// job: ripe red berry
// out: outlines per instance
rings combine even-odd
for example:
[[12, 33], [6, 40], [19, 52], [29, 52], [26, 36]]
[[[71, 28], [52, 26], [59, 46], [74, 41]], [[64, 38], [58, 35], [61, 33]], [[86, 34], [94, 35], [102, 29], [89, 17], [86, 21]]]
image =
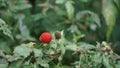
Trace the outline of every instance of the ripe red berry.
[[40, 39], [43, 43], [50, 43], [50, 42], [52, 39], [52, 35], [50, 33], [46, 32], [45, 32], [41, 34]]

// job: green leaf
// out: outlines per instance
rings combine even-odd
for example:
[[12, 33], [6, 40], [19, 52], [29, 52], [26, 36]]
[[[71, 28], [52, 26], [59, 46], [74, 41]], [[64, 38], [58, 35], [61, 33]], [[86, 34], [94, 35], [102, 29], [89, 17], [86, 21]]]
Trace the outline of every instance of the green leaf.
[[27, 43], [22, 45], [25, 45], [26, 47], [33, 48], [33, 46], [37, 43], [31, 42]]
[[[106, 21], [107, 27], [107, 34], [106, 32], [107, 41], [108, 41], [112, 33], [113, 29], [114, 26], [116, 22], [116, 18], [118, 13], [118, 11], [112, 0], [103, 0], [103, 14]], [[114, 10], [114, 11], [113, 12], [113, 10]]]
[[33, 67], [34, 68], [39, 68], [38, 64], [35, 63]]
[[[83, 10], [85, 11], [81, 11], [76, 14], [76, 18], [77, 20], [81, 20], [86, 14], [90, 14], [90, 19], [91, 17], [93, 21], [100, 27], [101, 25], [99, 16], [95, 13], [88, 10]], [[88, 21], [88, 23], [89, 23], [89, 22]]]
[[56, 49], [57, 47], [57, 43], [55, 43], [56, 41], [55, 42], [50, 44], [50, 46], [52, 49]]
[[5, 58], [7, 58], [7, 61], [12, 62], [17, 60], [21, 58], [16, 54], [16, 55], [13, 56], [9, 55], [5, 55]]
[[42, 57], [43, 55], [42, 51], [38, 49], [35, 49], [34, 47], [33, 51], [35, 55], [35, 57]]
[[43, 14], [39, 13], [37, 14], [32, 15], [32, 19], [35, 21], [37, 21], [43, 18], [45, 18], [45, 16]]
[[12, 62], [9, 67], [10, 68], [20, 68], [21, 64], [22, 66], [21, 62], [22, 64], [21, 60], [17, 60], [17, 61]]
[[31, 42], [26, 44], [20, 44], [22, 45], [18, 46], [14, 49], [14, 53], [20, 55], [18, 56], [22, 56], [26, 58], [28, 56], [29, 56], [32, 51], [32, 46], [33, 48], [34, 43]]
[[49, 68], [49, 63], [48, 65], [49, 60], [45, 59], [37, 58], [37, 63], [46, 68]]
[[72, 45], [67, 45], [66, 48], [66, 50], [76, 51], [78, 47], [77, 46], [76, 44], [70, 44]]
[[62, 45], [64, 44], [60, 45], [60, 49], [62, 53], [62, 55], [64, 55], [66, 50], [64, 45]]
[[6, 26], [5, 20], [4, 22], [0, 17], [0, 26]]
[[0, 68], [8, 68], [8, 63], [6, 59], [4, 58], [0, 58]]
[[73, 18], [74, 14], [74, 6], [71, 4], [75, 3], [72, 1], [68, 1], [65, 3], [66, 11], [67, 9], [68, 18], [71, 19]]
[[30, 4], [22, 4], [20, 5], [16, 5], [12, 7], [13, 11], [20, 11], [26, 9], [28, 9], [32, 7]]
[[92, 59], [94, 59], [92, 60], [96, 63], [101, 63], [102, 62], [101, 53], [99, 52], [97, 53], [95, 53], [95, 54]]
[[110, 65], [109, 60], [109, 56], [103, 56], [103, 63], [106, 68], [114, 68]]
[[0, 56], [2, 57], [6, 56], [5, 55], [1, 49], [0, 51]]
[[56, 3], [59, 4], [63, 4], [66, 0], [56, 0]]
[[70, 33], [74, 33], [77, 32], [75, 33], [79, 32], [79, 30], [77, 26], [78, 25], [71, 25], [68, 29], [68, 31], [72, 32]]
[[82, 42], [79, 42], [78, 45], [80, 46], [78, 46], [80, 50], [84, 50], [95, 49], [96, 47], [94, 45]]
[[0, 64], [0, 68], [8, 68], [8, 64], [4, 63], [6, 64]]
[[120, 0], [114, 0], [115, 3], [117, 8], [120, 9]]
[[73, 40], [76, 42], [80, 39], [86, 36], [83, 34], [75, 35], [74, 33], [73, 38], [74, 36]]
[[8, 54], [11, 53], [11, 49], [10, 48], [6, 43], [7, 42], [2, 42], [4, 41], [0, 42], [0, 46], [1, 44], [0, 49], [1, 50]]
[[115, 68], [119, 68], [120, 66], [120, 62], [119, 60], [117, 64], [115, 64]]
[[13, 40], [13, 37], [11, 32], [4, 20], [3, 21], [0, 17], [0, 32], [2, 29], [3, 34], [7, 35], [9, 37]]

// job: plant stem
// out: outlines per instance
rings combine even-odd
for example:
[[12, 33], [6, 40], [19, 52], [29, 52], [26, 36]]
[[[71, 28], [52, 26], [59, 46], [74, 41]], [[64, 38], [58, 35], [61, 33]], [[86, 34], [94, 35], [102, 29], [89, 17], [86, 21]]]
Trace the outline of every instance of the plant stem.
[[80, 66], [81, 62], [81, 58], [82, 54], [80, 54], [79, 59], [79, 64], [78, 68], [82, 67]]

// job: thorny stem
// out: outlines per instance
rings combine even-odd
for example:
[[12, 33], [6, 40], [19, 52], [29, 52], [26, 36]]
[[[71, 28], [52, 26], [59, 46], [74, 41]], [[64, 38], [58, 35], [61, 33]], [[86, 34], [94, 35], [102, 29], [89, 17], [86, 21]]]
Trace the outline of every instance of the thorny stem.
[[[86, 62], [88, 62], [88, 58], [89, 58], [87, 54], [85, 54], [86, 58]], [[89, 64], [88, 65], [87, 63], [88, 67], [89, 68]]]
[[41, 48], [42, 45], [43, 47], [43, 43], [40, 43], [39, 46], [36, 47]]
[[81, 62], [81, 58], [82, 54], [80, 54], [79, 59], [79, 64], [78, 68], [82, 67], [80, 66]]
[[58, 61], [60, 62], [56, 65], [60, 68], [63, 68], [62, 65], [61, 61]]

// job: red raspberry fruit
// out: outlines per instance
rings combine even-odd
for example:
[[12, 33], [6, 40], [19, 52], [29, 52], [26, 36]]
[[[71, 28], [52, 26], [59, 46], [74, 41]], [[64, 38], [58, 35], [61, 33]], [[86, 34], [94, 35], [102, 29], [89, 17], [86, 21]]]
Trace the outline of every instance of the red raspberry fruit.
[[52, 35], [50, 33], [46, 32], [45, 32], [41, 34], [40, 39], [43, 43], [50, 43], [50, 42], [52, 39]]

